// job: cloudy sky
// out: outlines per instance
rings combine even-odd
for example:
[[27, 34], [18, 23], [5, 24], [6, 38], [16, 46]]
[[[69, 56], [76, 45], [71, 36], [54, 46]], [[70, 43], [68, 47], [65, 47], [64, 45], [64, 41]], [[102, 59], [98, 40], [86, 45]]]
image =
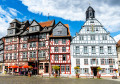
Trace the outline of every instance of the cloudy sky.
[[48, 19], [48, 12], [50, 16], [50, 20], [56, 19], [56, 23], [59, 21], [63, 22], [65, 24], [69, 24], [72, 37], [73, 36], [74, 36], [77, 31], [78, 33], [80, 29], [83, 24], [84, 24], [85, 20], [85, 12], [89, 5], [90, 2], [90, 4], [94, 9], [96, 14], [95, 15], [98, 20], [103, 24], [106, 30], [110, 32], [111, 36], [115, 38], [116, 41], [118, 41], [120, 37], [120, 4], [120, 0], [0, 0], [0, 26], [1, 30], [0, 33], [0, 37], [5, 36], [7, 33], [7, 28], [9, 27], [9, 23], [15, 18], [16, 18], [20, 21], [24, 21], [27, 20], [31, 21], [34, 19], [38, 21], [39, 22], [47, 21]]

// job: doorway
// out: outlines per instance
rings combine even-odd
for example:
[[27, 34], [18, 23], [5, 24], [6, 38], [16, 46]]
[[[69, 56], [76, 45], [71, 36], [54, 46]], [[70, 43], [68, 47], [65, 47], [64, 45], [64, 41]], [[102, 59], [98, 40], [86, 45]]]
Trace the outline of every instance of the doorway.
[[45, 73], [48, 73], [49, 71], [49, 63], [45, 63]]
[[93, 73], [94, 76], [97, 76], [97, 67], [91, 67], [91, 69]]

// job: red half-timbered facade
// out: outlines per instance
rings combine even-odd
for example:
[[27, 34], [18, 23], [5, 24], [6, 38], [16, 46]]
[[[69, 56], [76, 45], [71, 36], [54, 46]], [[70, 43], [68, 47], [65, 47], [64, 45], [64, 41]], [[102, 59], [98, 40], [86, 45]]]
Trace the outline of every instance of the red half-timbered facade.
[[[34, 20], [30, 23], [27, 21], [23, 22], [19, 22], [19, 21], [15, 19], [10, 24], [10, 28], [8, 28], [8, 33], [5, 37], [4, 46], [5, 44], [4, 56], [5, 70], [8, 72], [14, 71], [10, 68], [7, 68], [14, 65], [16, 65], [20, 67], [26, 65], [32, 66], [34, 71], [32, 72], [35, 74], [48, 74], [50, 69], [49, 57], [49, 35], [51, 35], [52, 31], [53, 26], [54, 28], [55, 22], [54, 20], [53, 20], [45, 22], [38, 23], [38, 22]], [[15, 70], [19, 71], [23, 69], [20, 68], [16, 68]]]
[[54, 66], [55, 66], [55, 65], [60, 67], [60, 69], [58, 71], [59, 76], [61, 74], [71, 74], [71, 63], [70, 48], [70, 44], [71, 38], [69, 29], [69, 25], [68, 24], [64, 24], [60, 22], [59, 23], [54, 26], [56, 27], [54, 27], [51, 35], [50, 36], [50, 57], [51, 69], [51, 73], [55, 72], [53, 71], [55, 70], [51, 68]]

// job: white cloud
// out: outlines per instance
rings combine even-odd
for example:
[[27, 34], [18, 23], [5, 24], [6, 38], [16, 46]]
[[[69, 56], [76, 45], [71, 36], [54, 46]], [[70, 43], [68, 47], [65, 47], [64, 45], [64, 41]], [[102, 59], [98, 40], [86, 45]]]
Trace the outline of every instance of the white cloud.
[[10, 13], [14, 16], [17, 16], [17, 13], [21, 14], [23, 13], [21, 13], [15, 9], [11, 8], [8, 8]]
[[120, 39], [120, 34], [119, 34], [115, 36], [114, 37], [114, 38], [117, 43]]
[[[30, 0], [32, 1], [28, 0], [21, 0], [23, 4], [27, 6], [29, 11], [32, 11], [30, 12], [41, 14], [41, 13], [46, 16], [47, 16], [49, 12], [51, 16], [54, 16], [61, 17], [61, 18], [73, 21], [76, 21], [85, 20], [85, 11], [86, 11], [88, 6], [89, 0]], [[120, 24], [119, 26], [120, 18], [120, 11], [118, 11], [120, 8], [120, 6], [113, 6], [108, 4], [110, 3], [107, 3], [111, 1], [109, 1], [103, 2], [106, 0], [92, 0], [92, 7], [95, 9], [96, 13], [96, 17], [105, 27], [108, 31], [112, 32], [116, 32], [116, 31], [120, 30]]]
[[[5, 36], [7, 34], [7, 30], [9, 26], [9, 23], [14, 19], [13, 16], [17, 16], [17, 13], [21, 13], [16, 10], [17, 9], [9, 8], [3, 9], [1, 5], [0, 6], [0, 37]], [[10, 10], [12, 11], [7, 11]], [[17, 12], [16, 13], [16, 11], [17, 11]]]

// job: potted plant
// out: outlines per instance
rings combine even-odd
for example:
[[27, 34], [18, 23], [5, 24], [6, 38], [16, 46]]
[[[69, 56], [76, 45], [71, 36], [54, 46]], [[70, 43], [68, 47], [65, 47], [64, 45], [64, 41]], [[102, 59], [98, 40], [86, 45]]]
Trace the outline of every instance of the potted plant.
[[77, 67], [74, 67], [76, 75], [76, 78], [79, 78], [79, 75], [77, 70], [80, 69], [80, 68], [76, 66]]
[[97, 69], [98, 74], [97, 72], [97, 78], [99, 78], [100, 80], [101, 74], [98, 72], [102, 70], [99, 66]]
[[116, 75], [112, 76], [112, 79], [117, 79], [117, 72], [116, 74], [117, 70], [118, 69], [114, 69], [112, 70], [116, 73], [114, 74]]
[[54, 77], [56, 78], [57, 76], [57, 71], [58, 71], [60, 67], [55, 65], [55, 66], [52, 67], [55, 71]]

